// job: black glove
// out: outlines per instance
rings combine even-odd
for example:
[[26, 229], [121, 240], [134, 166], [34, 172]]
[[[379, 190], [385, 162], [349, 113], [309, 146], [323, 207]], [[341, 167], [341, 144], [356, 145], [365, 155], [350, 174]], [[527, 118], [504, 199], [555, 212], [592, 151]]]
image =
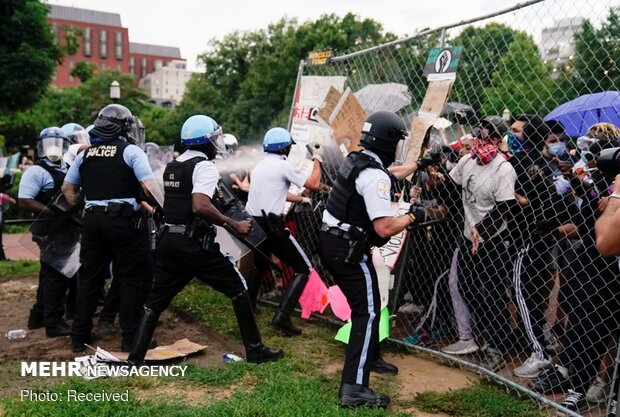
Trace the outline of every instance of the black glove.
[[426, 211], [425, 207], [420, 204], [412, 204], [409, 209], [409, 213], [413, 215], [415, 218], [415, 223], [421, 223], [425, 222], [426, 218]]
[[417, 166], [417, 170], [420, 171], [424, 170], [429, 166], [439, 164], [441, 161], [441, 154], [437, 152], [438, 153], [434, 152], [428, 154], [424, 157], [416, 162]]

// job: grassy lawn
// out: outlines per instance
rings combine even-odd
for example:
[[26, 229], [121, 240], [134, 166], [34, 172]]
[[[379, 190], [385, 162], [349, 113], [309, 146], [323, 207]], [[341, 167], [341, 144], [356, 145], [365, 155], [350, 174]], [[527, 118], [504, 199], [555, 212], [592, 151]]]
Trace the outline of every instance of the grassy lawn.
[[[379, 377], [373, 383], [373, 387], [392, 396], [393, 404], [389, 410], [345, 410], [338, 407], [337, 394], [343, 351], [342, 346], [333, 340], [336, 329], [323, 323], [308, 323], [304, 325], [304, 336], [300, 338], [285, 338], [279, 336], [267, 326], [272, 314], [270, 309], [264, 308], [259, 320], [263, 334], [269, 345], [285, 348], [286, 356], [282, 361], [258, 366], [243, 362], [207, 367], [194, 365], [191, 358], [186, 362], [189, 367], [185, 378], [123, 378], [89, 381], [73, 378], [47, 382], [50, 391], [61, 393], [61, 399], [69, 388], [82, 392], [129, 392], [129, 402], [76, 402], [22, 401], [16, 396], [0, 399], [0, 415], [15, 416], [175, 416], [286, 417], [324, 416], [331, 417], [411, 416], [412, 406], [427, 413], [442, 413], [453, 416], [472, 417], [476, 416], [489, 417], [535, 417], [541, 414], [528, 402], [517, 399], [490, 385], [476, 384], [469, 388], [441, 393], [427, 392], [419, 394], [414, 398], [402, 398], [399, 394], [399, 385], [393, 377]], [[191, 284], [174, 301], [173, 308], [234, 338], [239, 338], [229, 300], [202, 285]], [[328, 364], [337, 364], [337, 371], [326, 372]], [[5, 372], [0, 368], [0, 375], [12, 377]]]
[[40, 264], [38, 260], [18, 260], [16, 261], [0, 261], [0, 282], [8, 280], [12, 278], [30, 275], [34, 275], [38, 274], [40, 268]]
[[30, 224], [5, 224], [4, 227], [4, 233], [11, 234], [21, 233], [25, 233], [29, 231]]

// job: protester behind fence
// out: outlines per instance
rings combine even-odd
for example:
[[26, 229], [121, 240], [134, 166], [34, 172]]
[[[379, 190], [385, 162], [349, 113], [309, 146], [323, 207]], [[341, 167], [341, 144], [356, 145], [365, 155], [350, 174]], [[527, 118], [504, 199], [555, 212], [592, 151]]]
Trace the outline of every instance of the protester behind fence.
[[[548, 343], [545, 337], [544, 327], [546, 323], [545, 312], [547, 307], [555, 269], [552, 250], [557, 240], [576, 230], [570, 222], [571, 213], [575, 211], [565, 199], [557, 192], [553, 177], [541, 166], [541, 162], [547, 164], [543, 153], [549, 154], [549, 148], [546, 141], [552, 132], [548, 125], [537, 115], [519, 115], [513, 123], [508, 138], [508, 143], [512, 156], [509, 160], [513, 165], [517, 174], [516, 192], [521, 204], [516, 214], [513, 235], [519, 246], [514, 256], [513, 284], [515, 299], [520, 312], [521, 322], [531, 350], [531, 355], [524, 364], [513, 370], [513, 375], [524, 378], [535, 378], [543, 368], [551, 364], [551, 358], [544, 348]], [[559, 152], [554, 144], [553, 151]]]
[[[596, 376], [600, 363], [609, 343], [613, 341], [613, 336], [618, 330], [618, 315], [620, 311], [618, 296], [620, 292], [618, 261], [614, 258], [605, 258], [596, 250], [594, 225], [600, 213], [599, 207], [605, 207], [600, 198], [608, 194], [608, 187], [604, 180], [591, 182], [581, 182], [575, 192], [578, 197], [579, 213], [574, 219], [583, 242], [583, 251], [574, 264], [579, 265], [574, 278], [566, 283], [570, 289], [567, 301], [570, 306], [569, 320], [565, 336], [559, 339], [563, 349], [559, 357], [559, 363], [542, 371], [538, 379], [532, 382], [532, 389], [541, 392], [560, 392], [568, 390], [562, 405], [573, 411], [578, 412], [586, 408], [586, 391]], [[597, 140], [590, 148], [613, 146], [613, 142]], [[581, 180], [576, 176], [570, 180], [572, 185]], [[595, 160], [589, 171], [596, 174]]]
[[485, 117], [473, 131], [474, 141], [472, 154], [462, 158], [450, 174], [455, 183], [461, 186], [464, 218], [463, 240], [458, 245], [458, 274], [464, 298], [475, 317], [476, 330], [479, 335], [478, 346], [484, 343], [488, 345], [480, 365], [495, 372], [505, 366], [503, 355], [508, 347], [505, 343], [509, 332], [509, 316], [507, 294], [508, 275], [511, 268], [511, 258], [508, 253], [509, 241], [510, 237], [507, 222], [511, 214], [511, 207], [516, 202], [514, 189], [516, 178], [515, 169], [499, 153], [498, 146], [507, 130], [505, 122], [498, 117]]
[[453, 314], [451, 305], [441, 302], [448, 298], [448, 287], [445, 280], [436, 281], [449, 272], [450, 260], [462, 228], [462, 215], [447, 215], [451, 207], [453, 213], [460, 210], [454, 207], [458, 193], [456, 185], [451, 181], [446, 181], [447, 174], [444, 163], [428, 167], [416, 175], [417, 179], [410, 193], [410, 203], [422, 205], [427, 210], [428, 220], [438, 222], [425, 227], [416, 227], [409, 232], [408, 239], [411, 256], [407, 257], [410, 261], [404, 266], [407, 272], [404, 276], [406, 280], [400, 292], [410, 301], [400, 307], [398, 312], [404, 314], [412, 314], [426, 312], [431, 308], [435, 309], [432, 316], [438, 321], [435, 324], [429, 317], [419, 331], [406, 337], [404, 341], [413, 344], [427, 344], [437, 337], [448, 335], [451, 331], [451, 318]]

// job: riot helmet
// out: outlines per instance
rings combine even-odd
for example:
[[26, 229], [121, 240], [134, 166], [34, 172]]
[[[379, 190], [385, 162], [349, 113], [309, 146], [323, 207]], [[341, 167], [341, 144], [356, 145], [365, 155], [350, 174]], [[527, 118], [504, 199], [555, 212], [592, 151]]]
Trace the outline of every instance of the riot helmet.
[[66, 134], [70, 144], [90, 145], [90, 140], [88, 132], [80, 125], [76, 123], [71, 122], [64, 125], [61, 128]]
[[69, 145], [69, 141], [66, 134], [61, 128], [55, 127], [49, 127], [42, 130], [39, 135], [37, 142], [37, 153], [40, 158], [46, 158], [51, 162], [56, 163], [60, 163], [64, 154], [68, 149]]
[[235, 152], [238, 147], [238, 141], [237, 139], [234, 135], [227, 133], [223, 135], [223, 140], [227, 151], [230, 153]]
[[137, 130], [136, 126], [136, 120], [129, 109], [123, 105], [115, 104], [111, 104], [104, 107], [99, 113], [97, 118], [94, 123], [94, 128], [88, 133], [92, 138], [96, 138], [100, 141], [107, 141], [117, 139], [120, 137], [127, 139], [130, 143], [135, 143], [137, 138], [131, 136], [136, 134]]
[[384, 166], [387, 167], [393, 163], [395, 159], [395, 153], [399, 142], [407, 137], [407, 129], [403, 120], [393, 112], [383, 111], [377, 111], [368, 116], [362, 128], [360, 143], [363, 147], [377, 154], [380, 158]]
[[195, 115], [188, 118], [184, 123], [181, 130], [181, 140], [182, 144], [188, 147], [205, 153], [209, 159], [214, 159], [218, 152], [226, 152], [225, 146], [222, 137], [222, 129], [215, 120], [208, 116], [204, 115]]
[[290, 152], [290, 148], [295, 142], [292, 137], [289, 131], [281, 127], [274, 127], [267, 131], [264, 136], [263, 141], [263, 150], [268, 153], [273, 153], [277, 154], [286, 155]]

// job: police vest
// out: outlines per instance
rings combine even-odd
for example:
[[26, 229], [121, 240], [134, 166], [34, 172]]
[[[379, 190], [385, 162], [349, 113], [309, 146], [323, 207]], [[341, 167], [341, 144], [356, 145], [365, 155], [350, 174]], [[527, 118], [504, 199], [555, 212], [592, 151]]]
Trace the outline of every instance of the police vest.
[[167, 165], [163, 175], [164, 185], [164, 205], [163, 209], [165, 222], [169, 224], [183, 225], [188, 225], [194, 218], [192, 207], [193, 174], [195, 166], [200, 162], [208, 160], [204, 157], [198, 156], [182, 162], [174, 160]]
[[98, 143], [85, 149], [83, 160], [79, 169], [82, 180], [82, 189], [87, 200], [105, 200], [127, 198], [136, 198], [139, 192], [140, 186], [134, 172], [125, 162], [123, 158], [123, 152], [129, 144], [119, 139]]
[[357, 226], [368, 231], [372, 230], [372, 222], [367, 212], [366, 206], [363, 197], [356, 192], [355, 182], [359, 175], [364, 169], [371, 168], [379, 169], [387, 173], [384, 167], [371, 156], [358, 152], [351, 152], [346, 158], [344, 162], [339, 169], [335, 183], [328, 197], [326, 207], [330, 214], [343, 223]]
[[58, 169], [58, 167], [48, 165], [42, 158], [36, 162], [33, 164], [42, 168], [48, 172], [53, 179], [54, 185], [52, 189], [47, 191], [40, 191], [34, 199], [42, 204], [47, 206], [52, 199], [60, 190], [66, 174]]

